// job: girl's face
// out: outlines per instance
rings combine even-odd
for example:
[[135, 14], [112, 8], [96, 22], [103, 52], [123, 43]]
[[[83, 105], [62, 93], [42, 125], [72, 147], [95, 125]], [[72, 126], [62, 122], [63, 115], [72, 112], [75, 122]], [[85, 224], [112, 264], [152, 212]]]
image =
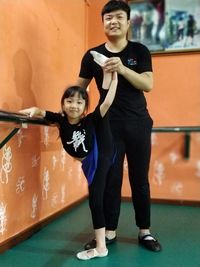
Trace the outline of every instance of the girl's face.
[[75, 93], [75, 95], [64, 99], [63, 110], [66, 114], [70, 123], [73, 124], [75, 124], [79, 122], [84, 113], [85, 109], [85, 101], [81, 96], [79, 93]]

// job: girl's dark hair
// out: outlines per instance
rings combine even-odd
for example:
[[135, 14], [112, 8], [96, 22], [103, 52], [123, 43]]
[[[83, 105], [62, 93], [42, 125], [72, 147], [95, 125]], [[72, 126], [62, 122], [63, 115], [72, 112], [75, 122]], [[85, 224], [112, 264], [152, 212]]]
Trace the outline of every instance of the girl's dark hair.
[[127, 18], [129, 21], [130, 17], [130, 8], [128, 4], [125, 1], [121, 0], [111, 0], [107, 2], [104, 6], [101, 12], [102, 19], [103, 21], [103, 17], [105, 13], [106, 14], [114, 11], [120, 10], [122, 10], [127, 13]]
[[73, 97], [77, 92], [78, 94], [78, 95], [82, 97], [85, 101], [85, 109], [86, 113], [87, 113], [89, 106], [89, 96], [86, 89], [81, 88], [83, 87], [75, 86], [71, 86], [67, 88], [66, 88], [62, 96], [61, 101], [61, 109], [62, 109], [64, 102], [65, 99], [71, 97]]

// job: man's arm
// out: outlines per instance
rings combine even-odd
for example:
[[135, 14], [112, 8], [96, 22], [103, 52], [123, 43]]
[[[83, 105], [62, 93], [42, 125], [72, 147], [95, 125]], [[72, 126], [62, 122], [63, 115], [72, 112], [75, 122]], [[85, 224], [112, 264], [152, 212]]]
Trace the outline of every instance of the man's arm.
[[120, 58], [118, 57], [114, 57], [107, 59], [104, 65], [105, 70], [111, 72], [117, 71], [117, 73], [121, 75], [128, 81], [136, 88], [139, 90], [146, 91], [144, 92], [149, 92], [152, 90], [153, 86], [153, 74], [152, 72], [148, 72], [138, 73], [134, 71], [123, 65]]

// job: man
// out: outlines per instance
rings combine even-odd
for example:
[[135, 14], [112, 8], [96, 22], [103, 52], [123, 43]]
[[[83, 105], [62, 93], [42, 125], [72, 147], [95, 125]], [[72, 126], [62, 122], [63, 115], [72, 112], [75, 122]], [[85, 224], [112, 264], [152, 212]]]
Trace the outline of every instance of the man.
[[[113, 135], [117, 150], [115, 162], [109, 176], [105, 194], [106, 234], [106, 243], [109, 244], [116, 241], [116, 230], [120, 213], [121, 191], [123, 172], [123, 164], [125, 155], [127, 159], [130, 184], [132, 192], [132, 199], [135, 212], [136, 225], [138, 226], [139, 230], [138, 238], [139, 244], [152, 251], [161, 251], [161, 246], [158, 241], [150, 233], [150, 191], [149, 187], [148, 176], [151, 148], [151, 132], [153, 122], [147, 110], [144, 92], [150, 92], [153, 86], [153, 77], [150, 51], [144, 45], [127, 40], [127, 34], [130, 23], [130, 8], [127, 3], [121, 0], [111, 0], [103, 7], [101, 15], [105, 34], [107, 38], [107, 42], [87, 51], [82, 60], [80, 73], [78, 80], [78, 85], [86, 88], [94, 76], [98, 88], [101, 96], [101, 87], [103, 75], [101, 68], [93, 59], [89, 51], [93, 50], [104, 55], [108, 58], [104, 64], [105, 70], [111, 72], [117, 71], [118, 75], [118, 86], [116, 96], [110, 111], [110, 122]], [[88, 249], [96, 246], [96, 241], [93, 240], [84, 247]]]

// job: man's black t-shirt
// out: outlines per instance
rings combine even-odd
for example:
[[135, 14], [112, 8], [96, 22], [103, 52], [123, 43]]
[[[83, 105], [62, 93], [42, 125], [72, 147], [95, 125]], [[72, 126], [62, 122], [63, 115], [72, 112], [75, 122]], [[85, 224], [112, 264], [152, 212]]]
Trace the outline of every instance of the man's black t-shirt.
[[[94, 50], [108, 57], [119, 57], [124, 65], [129, 68], [139, 73], [145, 72], [152, 71], [152, 67], [151, 56], [149, 50], [143, 45], [139, 43], [135, 42], [128, 41], [127, 45], [122, 51], [118, 53], [114, 53], [107, 50], [104, 43], [98, 46], [87, 51], [84, 56], [82, 60], [80, 72], [79, 77], [90, 79], [94, 77], [100, 94], [103, 90], [101, 89], [103, 76], [102, 68], [95, 62], [94, 63], [93, 57], [90, 53], [91, 50]], [[135, 119], [143, 117], [149, 117], [148, 111], [146, 105], [146, 100], [143, 92], [135, 88], [122, 76], [118, 74], [118, 85], [116, 95], [113, 103], [110, 109], [110, 119], [113, 120]]]

